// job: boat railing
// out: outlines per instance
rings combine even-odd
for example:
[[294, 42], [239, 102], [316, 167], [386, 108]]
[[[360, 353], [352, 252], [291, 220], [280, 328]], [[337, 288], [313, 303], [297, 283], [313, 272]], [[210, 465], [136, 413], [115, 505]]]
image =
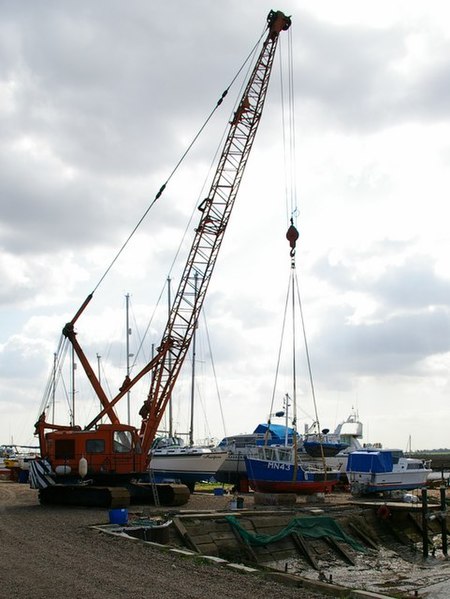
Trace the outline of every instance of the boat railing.
[[250, 448], [248, 453], [249, 457], [273, 461], [290, 462], [292, 461], [293, 450], [293, 446], [278, 446], [272, 445], [270, 446], [257, 446]]

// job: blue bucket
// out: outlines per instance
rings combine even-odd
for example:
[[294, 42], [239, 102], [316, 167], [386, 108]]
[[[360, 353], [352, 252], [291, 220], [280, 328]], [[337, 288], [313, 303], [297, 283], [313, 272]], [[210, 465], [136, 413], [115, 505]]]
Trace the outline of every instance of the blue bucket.
[[214, 495], [217, 496], [223, 496], [224, 494], [224, 490], [221, 486], [220, 488], [214, 488]]
[[122, 525], [127, 524], [128, 520], [128, 510], [124, 508], [120, 509], [113, 509], [109, 511], [109, 519], [111, 524], [115, 524]]
[[18, 478], [18, 482], [21, 483], [28, 483], [29, 479], [29, 471], [27, 470], [20, 470], [19, 473]]

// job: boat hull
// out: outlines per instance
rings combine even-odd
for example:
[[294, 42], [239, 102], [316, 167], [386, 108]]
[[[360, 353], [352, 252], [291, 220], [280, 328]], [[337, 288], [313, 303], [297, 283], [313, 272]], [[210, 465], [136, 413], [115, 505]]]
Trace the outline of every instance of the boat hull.
[[248, 457], [246, 457], [246, 464], [249, 483], [251, 488], [258, 492], [269, 493], [292, 493], [304, 495], [310, 495], [316, 493], [330, 493], [339, 480], [339, 473], [335, 472], [326, 472], [318, 470], [304, 470], [301, 465], [296, 466], [292, 463]]
[[350, 485], [353, 493], [358, 494], [365, 493], [363, 494], [386, 492], [401, 490], [411, 490], [424, 487], [426, 486], [428, 477], [430, 470], [402, 473], [396, 472], [379, 474], [368, 476], [364, 473], [347, 473]]
[[214, 478], [217, 471], [223, 463], [227, 456], [227, 452], [211, 452], [209, 453], [178, 453], [156, 455], [152, 456], [150, 463], [150, 468], [156, 481], [161, 482], [165, 480], [176, 480], [192, 488], [195, 483]]
[[216, 482], [235, 484], [239, 484], [242, 479], [247, 477], [247, 472], [245, 462], [245, 457], [243, 453], [235, 453], [233, 454], [229, 453], [223, 463], [217, 471], [215, 475]]

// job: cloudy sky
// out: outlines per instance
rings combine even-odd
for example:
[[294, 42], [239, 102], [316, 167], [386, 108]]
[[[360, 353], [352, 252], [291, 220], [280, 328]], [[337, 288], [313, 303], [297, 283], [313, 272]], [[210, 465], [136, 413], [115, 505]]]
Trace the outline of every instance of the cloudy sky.
[[[280, 7], [255, 0], [149, 2], [142, 0], [21, 1], [0, 0], [0, 188], [1, 202], [0, 247], [0, 443], [35, 444], [33, 433], [62, 329], [98, 282], [263, 32], [268, 10], [277, 8], [292, 16], [292, 31], [283, 34], [263, 118], [209, 290], [198, 335], [196, 439], [252, 431], [270, 412], [290, 264], [285, 234], [287, 225], [284, 147], [280, 66], [292, 42], [295, 119], [295, 199], [300, 240], [297, 251], [297, 267], [320, 425], [332, 428], [356, 408], [365, 429], [365, 440], [406, 449], [449, 447], [450, 393], [450, 251], [448, 202], [450, 151], [450, 36], [448, 29], [450, 10], [447, 1], [402, 0], [288, 0]], [[240, 91], [237, 83], [101, 285], [77, 325], [78, 339], [113, 396], [125, 376], [125, 294], [130, 294], [131, 352], [143, 363], [161, 338], [167, 310], [164, 287], [170, 272], [174, 288], [194, 224], [188, 220], [202, 197], [214, 157]], [[96, 415], [97, 404], [78, 367], [76, 374], [77, 423], [85, 424]], [[298, 428], [314, 416], [304, 358], [299, 358]], [[187, 430], [188, 373], [180, 379], [175, 395], [174, 418], [177, 431]], [[71, 376], [63, 374], [64, 386], [54, 400], [59, 422], [67, 422]], [[134, 389], [131, 400], [132, 423], [138, 424], [138, 410], [145, 396], [145, 387]], [[279, 410], [290, 383], [281, 381], [275, 392], [275, 408]], [[216, 378], [212, 377], [208, 346], [212, 353]], [[181, 243], [180, 259], [171, 267]]]

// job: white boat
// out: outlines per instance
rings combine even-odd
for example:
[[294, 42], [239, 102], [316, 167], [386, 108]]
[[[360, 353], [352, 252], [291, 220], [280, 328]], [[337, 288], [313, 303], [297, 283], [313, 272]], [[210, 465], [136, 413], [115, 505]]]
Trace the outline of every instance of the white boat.
[[346, 472], [352, 495], [362, 495], [400, 490], [411, 490], [424, 487], [431, 472], [430, 463], [421, 459], [405, 457], [401, 450], [376, 449], [364, 449], [353, 452], [349, 455]]
[[[362, 450], [366, 448], [372, 448], [381, 449], [381, 444], [377, 443], [373, 445], [362, 443], [363, 431], [363, 425], [359, 418], [358, 412], [352, 410], [347, 419], [338, 424], [333, 433], [327, 434], [325, 438], [341, 443], [346, 446], [335, 455], [325, 455], [325, 459], [327, 467], [338, 470], [345, 474], [348, 458], [352, 452]], [[311, 455], [313, 461], [322, 460], [321, 456], [313, 458]], [[305, 432], [304, 439], [311, 438], [310, 434]], [[316, 435], [318, 440], [320, 435]]]
[[35, 460], [39, 454], [35, 451], [30, 450], [39, 448], [32, 446], [15, 446], [2, 445], [0, 448], [0, 478], [10, 478], [14, 480], [18, 479], [21, 482], [27, 482], [28, 478], [28, 472], [30, 468], [30, 461]]
[[228, 455], [226, 451], [214, 451], [209, 447], [184, 445], [183, 440], [177, 437], [157, 439], [151, 451], [150, 470], [156, 482], [171, 481], [176, 481], [186, 485], [193, 492], [196, 482], [212, 480]]

